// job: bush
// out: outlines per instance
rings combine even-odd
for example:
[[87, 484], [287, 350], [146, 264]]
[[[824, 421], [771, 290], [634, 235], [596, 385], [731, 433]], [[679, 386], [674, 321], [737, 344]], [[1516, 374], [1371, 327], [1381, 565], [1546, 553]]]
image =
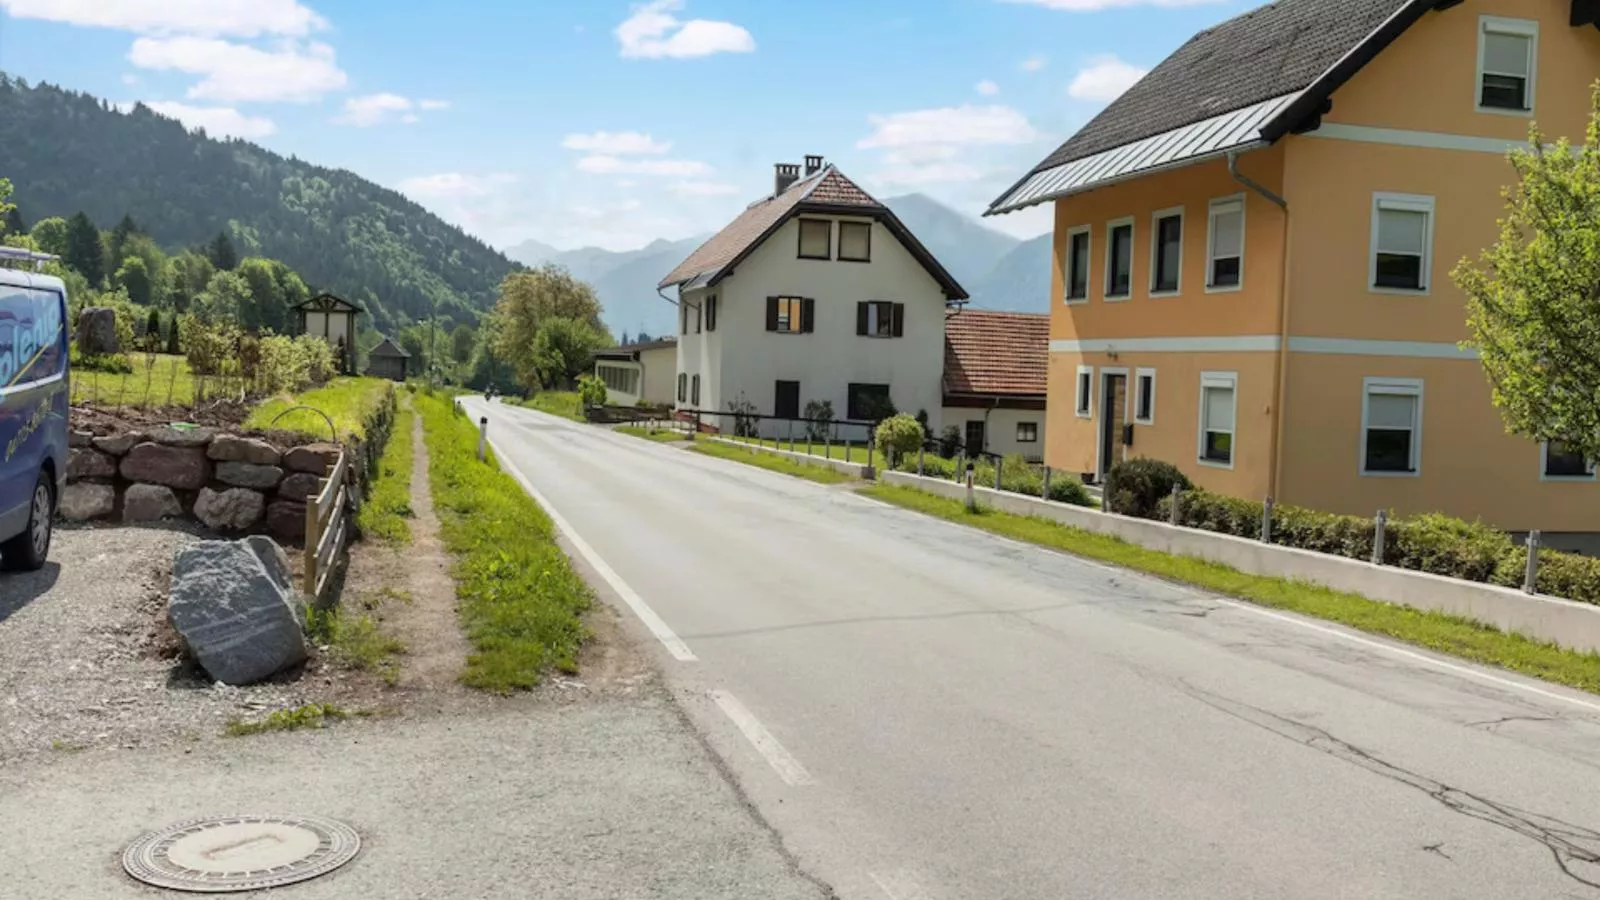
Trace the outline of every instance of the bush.
[[603, 380], [591, 374], [585, 374], [578, 378], [579, 394], [584, 408], [601, 407], [606, 405], [609, 399], [608, 390]]
[[879, 423], [874, 433], [874, 437], [880, 450], [884, 453], [891, 468], [914, 453], [923, 443], [925, 435], [922, 425], [912, 416], [902, 413], [886, 419]]
[[1171, 463], [1141, 457], [1123, 461], [1113, 465], [1107, 475], [1105, 489], [1111, 511], [1121, 514], [1143, 518], [1155, 518], [1162, 499], [1170, 498], [1174, 484], [1187, 491], [1192, 485], [1188, 478]]
[[[1043, 472], [1018, 454], [1004, 458], [1001, 465], [1001, 490], [1040, 498], [1043, 492]], [[1069, 473], [1052, 473], [1048, 500], [1092, 507], [1097, 505], [1079, 478]], [[923, 458], [923, 476], [948, 480], [964, 479], [966, 463], [926, 454]], [[993, 488], [995, 471], [992, 462], [980, 461], [974, 466], [974, 481], [979, 486]], [[907, 453], [894, 468], [899, 471], [915, 474], [917, 470], [917, 456], [913, 453]]]
[[1509, 536], [1481, 523], [1464, 521], [1439, 514], [1427, 514], [1410, 519], [1392, 522], [1386, 530], [1385, 563], [1402, 567], [1478, 582], [1489, 582], [1508, 553], [1525, 559], [1525, 553], [1518, 553]]
[[961, 429], [954, 425], [944, 427], [939, 439], [939, 455], [946, 459], [953, 459], [961, 449], [963, 442], [963, 437]]
[[822, 443], [828, 439], [830, 427], [834, 417], [834, 411], [830, 400], [812, 400], [806, 404], [803, 414], [807, 420], [806, 429], [810, 440], [815, 443]]

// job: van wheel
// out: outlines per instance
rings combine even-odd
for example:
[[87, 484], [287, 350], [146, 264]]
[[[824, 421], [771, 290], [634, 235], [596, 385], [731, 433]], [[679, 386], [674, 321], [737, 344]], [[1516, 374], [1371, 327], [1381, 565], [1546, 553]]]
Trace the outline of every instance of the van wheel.
[[4, 557], [6, 567], [14, 570], [31, 571], [42, 568], [47, 559], [53, 533], [53, 517], [55, 506], [55, 499], [53, 487], [45, 472], [41, 471], [33, 493], [27, 530], [0, 546], [0, 556]]

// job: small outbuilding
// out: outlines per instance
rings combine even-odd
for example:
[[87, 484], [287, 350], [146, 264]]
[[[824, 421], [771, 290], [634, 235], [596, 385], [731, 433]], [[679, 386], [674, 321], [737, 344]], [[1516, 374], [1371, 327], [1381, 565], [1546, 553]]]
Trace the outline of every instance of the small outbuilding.
[[369, 362], [366, 375], [383, 378], [398, 382], [404, 382], [408, 376], [410, 354], [391, 339], [386, 337], [368, 353]]
[[358, 305], [330, 293], [323, 292], [294, 306], [299, 322], [299, 333], [322, 337], [334, 350], [339, 371], [343, 374], [355, 374], [355, 355], [352, 351], [357, 333], [356, 317], [364, 311]]

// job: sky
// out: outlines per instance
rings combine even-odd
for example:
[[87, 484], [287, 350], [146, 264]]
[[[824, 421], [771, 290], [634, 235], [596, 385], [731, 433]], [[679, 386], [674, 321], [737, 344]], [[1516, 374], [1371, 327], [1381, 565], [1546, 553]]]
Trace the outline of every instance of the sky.
[[[142, 103], [213, 135], [233, 135], [392, 187], [498, 248], [534, 239], [564, 250], [589, 245], [621, 250], [713, 232], [773, 188], [773, 164], [821, 154], [879, 198], [920, 191], [973, 216], [1190, 35], [1257, 4], [1251, 0], [489, 0], [0, 0], [0, 71], [102, 96], [118, 104]], [[1049, 230], [1047, 209], [987, 219], [989, 226], [1026, 238]]]

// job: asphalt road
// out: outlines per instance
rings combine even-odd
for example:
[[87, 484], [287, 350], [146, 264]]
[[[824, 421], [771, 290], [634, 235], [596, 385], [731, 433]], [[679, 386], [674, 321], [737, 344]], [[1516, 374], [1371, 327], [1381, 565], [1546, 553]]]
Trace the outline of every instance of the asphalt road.
[[670, 685], [802, 868], [848, 898], [938, 900], [969, 898], [1600, 898], [1600, 703], [1594, 698], [982, 534], [885, 506], [851, 493], [472, 398], [502, 455], [576, 536], [573, 548], [609, 600], [636, 615], [639, 634], [655, 636]]

